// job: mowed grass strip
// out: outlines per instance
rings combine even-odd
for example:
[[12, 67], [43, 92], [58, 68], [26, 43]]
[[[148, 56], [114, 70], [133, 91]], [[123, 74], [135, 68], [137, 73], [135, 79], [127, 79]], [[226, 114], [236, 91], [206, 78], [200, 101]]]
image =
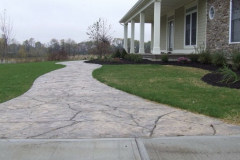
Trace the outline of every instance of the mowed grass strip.
[[103, 67], [94, 71], [93, 76], [100, 81], [110, 86], [141, 97], [164, 104], [194, 112], [217, 118], [223, 119], [231, 123], [240, 124], [240, 90], [234, 89], [215, 87], [207, 84], [200, 80], [202, 77], [209, 72], [205, 70], [187, 67], [152, 65], [104, 65]]
[[55, 64], [55, 62], [39, 62], [37, 63], [32, 63], [12, 64], [0, 64], [0, 103], [4, 102], [11, 99], [21, 95], [30, 89], [30, 88], [35, 80], [36, 79], [40, 76], [51, 71], [62, 68], [65, 66], [59, 64]]

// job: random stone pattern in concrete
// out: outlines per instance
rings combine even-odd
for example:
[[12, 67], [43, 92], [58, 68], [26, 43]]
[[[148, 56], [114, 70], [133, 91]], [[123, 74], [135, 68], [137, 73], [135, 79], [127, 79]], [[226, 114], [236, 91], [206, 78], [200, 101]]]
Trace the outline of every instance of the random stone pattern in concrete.
[[109, 87], [99, 82], [92, 77], [92, 71], [101, 65], [87, 64], [82, 61], [76, 62], [64, 62], [65, 68], [51, 72], [42, 76], [35, 81], [31, 89], [23, 95], [0, 105], [0, 138], [43, 139], [60, 139], [93, 138], [123, 138], [173, 136], [202, 135], [231, 135], [240, 134], [240, 127], [227, 124], [221, 121], [204, 116], [177, 109], [145, 100], [141, 98], [126, 93]]

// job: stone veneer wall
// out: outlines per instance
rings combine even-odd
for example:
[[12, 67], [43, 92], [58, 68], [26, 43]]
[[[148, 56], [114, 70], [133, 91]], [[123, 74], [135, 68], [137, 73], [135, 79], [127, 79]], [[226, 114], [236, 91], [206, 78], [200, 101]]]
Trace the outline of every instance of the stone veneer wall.
[[[230, 0], [207, 0], [207, 43], [206, 47], [212, 51], [221, 50], [225, 51], [226, 52], [230, 52], [235, 49], [240, 48], [240, 44], [229, 44], [229, 37], [230, 17]], [[211, 6], [214, 6], [215, 10], [215, 16], [213, 20], [210, 20], [209, 15], [209, 10]]]

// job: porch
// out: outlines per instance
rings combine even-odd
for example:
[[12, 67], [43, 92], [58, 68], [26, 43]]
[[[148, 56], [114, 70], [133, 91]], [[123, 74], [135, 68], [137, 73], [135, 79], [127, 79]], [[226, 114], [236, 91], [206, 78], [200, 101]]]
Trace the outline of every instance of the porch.
[[[153, 61], [162, 61], [162, 56], [165, 54], [157, 54], [147, 53], [143, 53], [145, 54], [141, 54], [143, 58], [144, 59], [145, 59]], [[182, 53], [183, 54], [168, 54], [168, 61], [171, 62], [177, 61], [179, 57], [180, 58], [181, 57], [190, 58], [190, 54], [186, 54]]]
[[[206, 0], [139, 0], [130, 10], [120, 21], [124, 26], [124, 47], [126, 51], [129, 51], [129, 53], [134, 53], [135, 48], [134, 44], [135, 36], [135, 24], [140, 22], [140, 35], [139, 54], [146, 54], [145, 58], [152, 55], [145, 53], [144, 43], [145, 41], [145, 23], [151, 24], [151, 54], [155, 55], [159, 55], [162, 53], [170, 53], [174, 55], [184, 54], [190, 54], [194, 52], [196, 48], [201, 47], [205, 47], [206, 41], [207, 8], [207, 4]], [[129, 23], [131, 26], [131, 31], [130, 44], [128, 44], [128, 27]]]

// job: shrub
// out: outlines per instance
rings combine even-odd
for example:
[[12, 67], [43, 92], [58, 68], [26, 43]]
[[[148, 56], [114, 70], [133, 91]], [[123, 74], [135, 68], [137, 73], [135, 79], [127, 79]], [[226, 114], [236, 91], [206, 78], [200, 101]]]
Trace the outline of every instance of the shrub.
[[225, 65], [224, 66], [224, 67], [220, 69], [219, 68], [218, 74], [219, 72], [222, 76], [223, 74], [223, 78], [221, 82], [229, 84], [232, 84], [237, 82], [240, 81], [240, 76], [239, 78], [238, 74], [233, 71], [228, 67]]
[[66, 52], [64, 51], [57, 51], [59, 52], [54, 52], [49, 54], [48, 56], [48, 60], [51, 61], [61, 61], [69, 59], [68, 58], [68, 56]]
[[212, 60], [212, 58], [210, 52], [207, 50], [202, 51], [199, 55], [199, 62], [203, 64], [210, 64]]
[[117, 49], [115, 53], [114, 53], [112, 57], [115, 58], [121, 58], [121, 54], [119, 49]]
[[164, 56], [163, 54], [161, 58], [162, 62], [167, 63], [169, 60], [169, 58], [167, 54], [164, 54]]
[[125, 49], [123, 49], [121, 54], [121, 58], [123, 58], [128, 54]]
[[214, 64], [216, 66], [224, 66], [227, 62], [227, 60], [223, 52], [214, 52], [216, 53], [212, 54], [212, 64]]
[[137, 63], [142, 62], [142, 56], [138, 54], [127, 54], [124, 58], [129, 61]]
[[234, 52], [232, 57], [233, 67], [234, 70], [239, 70], [240, 68], [240, 51], [236, 51], [238, 52]]
[[181, 63], [186, 63], [190, 62], [190, 59], [189, 59], [185, 57], [180, 57], [176, 60]]
[[199, 54], [190, 54], [190, 58], [191, 62], [198, 62], [199, 56]]

